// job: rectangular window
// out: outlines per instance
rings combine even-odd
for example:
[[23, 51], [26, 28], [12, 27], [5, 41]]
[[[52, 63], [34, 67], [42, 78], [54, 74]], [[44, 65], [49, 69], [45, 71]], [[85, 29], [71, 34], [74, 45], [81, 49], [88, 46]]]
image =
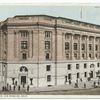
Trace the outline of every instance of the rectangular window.
[[27, 54], [26, 53], [22, 53], [22, 58], [23, 60], [27, 59]]
[[84, 77], [87, 77], [87, 72], [84, 72]]
[[50, 49], [50, 41], [45, 41], [45, 49]]
[[95, 45], [95, 50], [98, 51], [98, 45]]
[[80, 74], [78, 72], [77, 74], [77, 78], [80, 78]]
[[92, 50], [92, 44], [89, 44], [89, 50]]
[[71, 77], [71, 74], [68, 74], [68, 78], [70, 81]]
[[77, 43], [74, 43], [74, 50], [75, 50], [79, 49], [77, 47]]
[[47, 82], [50, 82], [51, 80], [51, 75], [47, 75]]
[[51, 37], [51, 33], [53, 32], [50, 31], [45, 31], [45, 38], [50, 38]]
[[97, 63], [97, 67], [100, 67], [100, 63]]
[[79, 69], [79, 64], [76, 64], [76, 69]]
[[27, 41], [21, 41], [21, 49], [27, 49]]
[[66, 53], [66, 58], [69, 59], [70, 58], [69, 53]]
[[85, 62], [84, 67], [85, 68], [87, 68], [87, 64]]
[[50, 71], [51, 69], [51, 65], [47, 65], [46, 67], [46, 71]]
[[85, 50], [85, 44], [83, 42], [82, 46], [82, 50]]
[[67, 67], [68, 70], [71, 70], [71, 64], [68, 64]]
[[50, 60], [50, 54], [48, 53], [46, 53], [46, 58], [45, 56], [46, 60]]
[[75, 60], [76, 59], [78, 58], [77, 53], [74, 53]]
[[69, 50], [69, 42], [65, 42], [65, 50]]

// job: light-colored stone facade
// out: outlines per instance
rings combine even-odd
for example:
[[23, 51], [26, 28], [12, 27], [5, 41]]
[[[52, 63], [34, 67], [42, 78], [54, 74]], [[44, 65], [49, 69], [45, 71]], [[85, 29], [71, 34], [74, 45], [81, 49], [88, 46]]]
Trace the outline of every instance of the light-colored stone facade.
[[23, 85], [23, 83], [26, 87], [28, 85], [32, 87], [40, 87], [56, 85], [61, 85], [66, 84], [70, 81], [74, 83], [78, 81], [82, 81], [84, 82], [90, 80], [98, 80], [100, 75], [100, 26], [88, 23], [78, 21], [59, 17], [56, 17], [44, 15], [29, 15], [23, 16], [25, 15], [21, 16], [16, 16], [12, 18], [9, 18], [3, 22], [1, 22], [0, 31], [0, 82], [3, 82], [12, 86], [17, 84], [18, 85]]

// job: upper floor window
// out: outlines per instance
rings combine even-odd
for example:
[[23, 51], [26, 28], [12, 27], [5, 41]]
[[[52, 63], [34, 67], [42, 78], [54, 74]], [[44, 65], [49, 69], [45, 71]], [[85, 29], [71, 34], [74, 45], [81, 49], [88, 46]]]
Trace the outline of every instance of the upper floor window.
[[66, 58], [69, 59], [70, 58], [70, 54], [68, 53], [64, 53], [66, 54]]
[[77, 43], [74, 43], [74, 50], [75, 50], [79, 49], [77, 47]]
[[21, 41], [21, 49], [27, 49], [27, 41]]
[[70, 37], [70, 35], [66, 33], [65, 35], [65, 39], [69, 39]]
[[79, 69], [79, 64], [76, 64], [76, 69]]
[[21, 36], [22, 37], [27, 37], [28, 35], [28, 31], [24, 30], [22, 30], [21, 32], [20, 30]]
[[82, 50], [85, 50], [85, 44], [83, 42], [82, 46]]
[[51, 33], [53, 32], [50, 31], [45, 31], [45, 38], [50, 38], [51, 37]]
[[46, 53], [46, 60], [50, 60], [50, 54], [48, 53]]
[[71, 64], [68, 64], [67, 67], [68, 70], [71, 70]]
[[96, 43], [95, 48], [95, 50], [98, 51], [98, 45]]
[[51, 66], [49, 65], [46, 66], [46, 71], [50, 71], [51, 70]]
[[45, 41], [45, 49], [50, 49], [50, 41]]
[[87, 64], [85, 62], [84, 67], [85, 68], [87, 68]]
[[22, 58], [23, 60], [27, 59], [27, 54], [26, 53], [22, 53]]
[[65, 50], [69, 50], [69, 42], [65, 42]]
[[92, 44], [89, 44], [89, 50], [92, 50]]

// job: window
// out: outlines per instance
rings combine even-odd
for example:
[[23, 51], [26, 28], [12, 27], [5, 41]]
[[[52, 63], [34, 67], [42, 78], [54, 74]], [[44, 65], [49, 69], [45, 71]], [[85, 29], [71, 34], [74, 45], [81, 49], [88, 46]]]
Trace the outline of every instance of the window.
[[74, 56], [77, 60], [77, 53], [74, 53]]
[[77, 50], [77, 43], [74, 43], [74, 50]]
[[47, 75], [47, 82], [50, 82], [51, 80], [51, 75]]
[[51, 37], [51, 33], [53, 32], [50, 31], [45, 31], [45, 38], [50, 38]]
[[96, 58], [98, 58], [98, 54], [97, 53], [95, 54]]
[[82, 54], [82, 58], [85, 58], [85, 54]]
[[84, 77], [87, 77], [87, 72], [84, 72]]
[[69, 42], [65, 42], [65, 50], [69, 50]]
[[100, 63], [97, 63], [97, 67], [100, 67]]
[[77, 72], [77, 78], [81, 77], [80, 76], [79, 72], [78, 74]]
[[79, 69], [79, 64], [76, 64], [76, 69]]
[[50, 57], [49, 53], [46, 53], [46, 60], [49, 60], [50, 58]]
[[65, 76], [65, 82], [67, 82], [67, 76]]
[[95, 45], [95, 50], [98, 51], [98, 45]]
[[22, 59], [25, 59], [23, 60], [27, 59], [27, 54], [26, 53], [22, 53]]
[[82, 50], [85, 50], [85, 44], [82, 44]]
[[69, 81], [71, 78], [71, 74], [69, 72], [68, 77]]
[[45, 41], [45, 49], [50, 49], [50, 41]]
[[27, 37], [28, 35], [28, 31], [24, 30], [22, 30], [21, 32], [20, 30], [21, 36], [22, 37]]
[[27, 49], [27, 41], [21, 41], [21, 49]]
[[69, 53], [66, 53], [66, 58], [69, 59]]
[[49, 65], [46, 66], [46, 71], [50, 71], [51, 70], [51, 66]]
[[90, 53], [89, 55], [90, 59], [92, 56]]
[[87, 68], [87, 64], [85, 62], [84, 67], [85, 68]]
[[30, 85], [33, 85], [33, 78], [30, 78]]
[[67, 67], [68, 70], [71, 70], [71, 64], [68, 64]]
[[92, 44], [89, 44], [89, 50], [92, 50]]
[[65, 35], [65, 39], [69, 39], [70, 37], [71, 36], [66, 33]]

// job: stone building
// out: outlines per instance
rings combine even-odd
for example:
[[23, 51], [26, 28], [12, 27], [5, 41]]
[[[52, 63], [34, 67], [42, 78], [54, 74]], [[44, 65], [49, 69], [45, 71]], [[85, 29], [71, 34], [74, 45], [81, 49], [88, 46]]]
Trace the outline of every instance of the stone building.
[[41, 87], [57, 85], [62, 85], [66, 84], [70, 82], [74, 83], [80, 80], [84, 82], [90, 80], [99, 80], [100, 75], [100, 26], [88, 23], [60, 17], [56, 17], [45, 15], [20, 15], [12, 18], [8, 18], [8, 19], [0, 23], [0, 84], [4, 83], [5, 85], [8, 84], [12, 86], [16, 84], [19, 85], [23, 85], [23, 83], [26, 87], [28, 85], [31, 87]]

